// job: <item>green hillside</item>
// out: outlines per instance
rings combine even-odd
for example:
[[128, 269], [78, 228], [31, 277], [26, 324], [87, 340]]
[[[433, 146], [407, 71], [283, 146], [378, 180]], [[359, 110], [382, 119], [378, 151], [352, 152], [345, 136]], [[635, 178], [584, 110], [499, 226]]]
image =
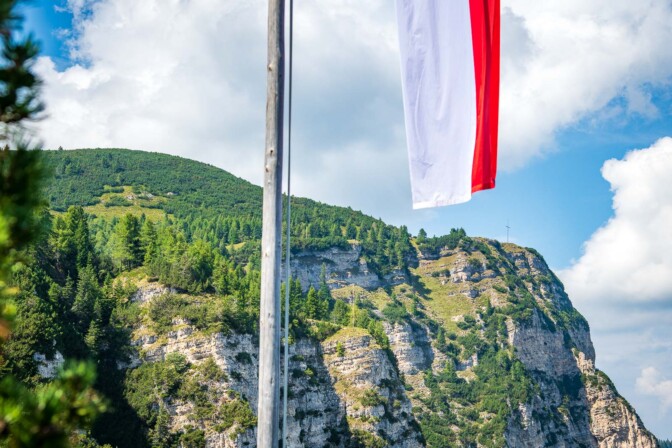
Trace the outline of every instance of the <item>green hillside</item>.
[[[97, 366], [96, 388], [109, 400], [109, 411], [98, 419], [90, 434], [80, 433], [71, 446], [95, 448], [99, 442], [121, 447], [203, 447], [220, 437], [239, 446], [251, 446], [256, 422], [250, 401], [259, 318], [261, 210], [261, 189], [218, 168], [169, 155], [114, 149], [43, 152], [44, 162], [54, 175], [43, 189], [52, 209], [38, 213], [43, 231], [12, 270], [11, 286], [16, 286], [16, 326], [2, 356], [2, 368], [33, 389], [49, 383], [42, 359], [87, 359]], [[392, 226], [354, 210], [299, 198], [293, 199], [292, 244], [297, 265], [290, 285], [290, 337], [295, 350], [300, 345], [307, 355], [291, 356], [291, 399], [298, 400], [308, 393], [342, 402], [315, 409], [321, 398], [299, 405], [289, 421], [304, 446], [367, 447], [488, 447], [517, 446], [507, 439], [522, 419], [521, 406], [527, 406], [543, 429], [546, 446], [591, 446], [589, 406], [585, 393], [602, 389], [600, 372], [573, 367], [561, 374], [542, 370], [554, 355], [570, 361], [591, 352], [587, 322], [570, 304], [561, 284], [536, 251], [481, 238], [471, 238], [461, 229], [452, 229], [447, 236], [428, 237], [423, 230], [414, 238], [405, 227]], [[530, 369], [511, 343], [511, 331], [536, 330], [523, 349]], [[199, 353], [199, 349], [223, 338], [229, 341], [215, 352]], [[556, 352], [547, 354], [546, 343]], [[177, 406], [186, 413], [177, 417]]]
[[239, 216], [259, 216], [261, 201], [260, 188], [213, 166], [170, 155], [120, 149], [86, 149], [73, 151], [44, 151], [45, 160], [54, 177], [54, 181], [49, 184], [46, 194], [53, 210], [64, 211], [71, 205], [91, 206], [101, 203], [101, 195], [124, 186], [132, 187], [137, 193], [146, 192], [169, 200], [157, 205], [168, 213], [182, 215], [198, 211], [207, 215], [223, 213]]
[[[48, 183], [45, 193], [52, 209], [62, 212], [72, 205], [89, 207], [107, 205], [112, 207], [134, 205], [123, 202], [123, 197], [129, 193], [137, 195], [139, 202], [131, 201], [145, 209], [157, 209], [181, 218], [194, 214], [206, 218], [223, 215], [230, 217], [261, 218], [262, 189], [217, 167], [192, 160], [166, 154], [122, 149], [83, 149], [76, 150], [43, 151], [45, 163], [53, 175], [53, 180]], [[347, 208], [331, 206], [303, 198], [293, 198], [293, 215], [297, 222], [320, 219], [345, 226], [348, 220], [358, 223], [365, 222], [369, 225], [377, 220]], [[118, 195], [118, 201], [108, 204], [111, 195]], [[312, 233], [320, 236], [325, 232], [321, 229], [315, 229]], [[147, 198], [147, 194], [153, 196], [152, 200]]]
[[[45, 195], [53, 211], [64, 212], [71, 206], [82, 206], [87, 213], [102, 218], [119, 218], [128, 213], [138, 216], [144, 215], [154, 221], [168, 217], [178, 223], [188, 239], [200, 239], [221, 247], [255, 242], [261, 239], [261, 188], [214, 166], [171, 155], [121, 149], [84, 149], [71, 151], [44, 151], [45, 164], [54, 177], [46, 185]], [[412, 252], [406, 227], [398, 228], [348, 208], [327, 205], [309, 199], [292, 197], [292, 246], [294, 250], [348, 246], [348, 240], [356, 239], [362, 241], [365, 256], [374, 269], [381, 274], [405, 264]]]

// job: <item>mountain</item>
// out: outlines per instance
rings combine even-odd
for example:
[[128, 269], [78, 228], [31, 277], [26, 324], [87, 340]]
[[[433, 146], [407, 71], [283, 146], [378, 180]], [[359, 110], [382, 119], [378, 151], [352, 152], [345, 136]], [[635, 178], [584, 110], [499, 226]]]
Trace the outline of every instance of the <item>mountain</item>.
[[[405, 227], [396, 227], [352, 210], [293, 197], [290, 330], [288, 442], [291, 447], [655, 447], [660, 446], [604, 372], [597, 370], [587, 322], [573, 307], [559, 280], [535, 250], [468, 235], [459, 228], [441, 237], [411, 236]], [[168, 155], [113, 149], [44, 152], [44, 161], [55, 177], [44, 189], [53, 211], [42, 218], [51, 229], [27, 256], [26, 268], [15, 275], [24, 294], [16, 315], [22, 329], [9, 347], [9, 368], [30, 384], [45, 382], [64, 358], [93, 358], [99, 369], [98, 387], [113, 404], [91, 433], [88, 447], [102, 442], [117, 446], [241, 447], [254, 445], [257, 386], [259, 253], [261, 189], [212, 166]]]

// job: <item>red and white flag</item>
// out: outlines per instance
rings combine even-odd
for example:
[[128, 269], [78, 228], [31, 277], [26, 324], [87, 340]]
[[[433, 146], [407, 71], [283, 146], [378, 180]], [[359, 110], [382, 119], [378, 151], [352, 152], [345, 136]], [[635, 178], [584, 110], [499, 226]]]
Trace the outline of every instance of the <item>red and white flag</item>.
[[397, 14], [401, 60], [403, 97], [414, 209], [454, 204], [468, 201], [474, 192], [495, 187], [498, 128], [500, 28], [500, 0], [397, 0]]

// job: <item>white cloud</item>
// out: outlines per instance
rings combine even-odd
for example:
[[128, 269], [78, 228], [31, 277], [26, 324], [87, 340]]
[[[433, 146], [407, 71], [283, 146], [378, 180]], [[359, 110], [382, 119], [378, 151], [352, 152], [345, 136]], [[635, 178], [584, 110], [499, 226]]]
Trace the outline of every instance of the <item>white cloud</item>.
[[636, 386], [639, 391], [644, 394], [653, 396], [659, 400], [664, 412], [672, 407], [672, 380], [663, 378], [661, 373], [655, 367], [647, 367], [641, 371], [640, 375], [636, 381]]
[[661, 304], [672, 303], [672, 234], [669, 227], [672, 222], [672, 184], [669, 180], [672, 169], [672, 138], [667, 137], [660, 140], [649, 148], [629, 152], [623, 160], [608, 160], [601, 171], [605, 179], [610, 182], [614, 196], [613, 201], [614, 215], [607, 224], [595, 232], [585, 244], [583, 256], [562, 275], [575, 301], [606, 300], [621, 303], [638, 303], [655, 302]]
[[623, 95], [628, 102], [629, 111], [655, 117], [655, 109], [643, 88], [646, 83], [667, 83], [672, 72], [672, 54], [669, 50], [669, 43], [672, 39], [672, 7], [669, 2], [653, 0], [636, 1], [622, 0], [565, 1], [505, 0], [503, 13], [502, 50], [503, 60], [501, 121], [504, 164], [517, 167], [551, 146], [553, 137], [556, 132], [602, 109], [614, 98]]
[[[45, 82], [44, 94], [50, 117], [37, 125], [47, 147], [117, 146], [173, 153], [213, 163], [253, 181], [260, 182], [265, 108], [266, 2], [262, 0], [235, 1], [196, 0], [68, 0], [75, 17], [73, 31], [67, 34], [77, 64], [61, 71], [46, 57], [37, 66]], [[552, 147], [555, 132], [586, 117], [610, 117], [597, 112], [618, 96], [629, 105], [629, 110], [612, 112], [657, 115], [644, 87], [668, 82], [672, 71], [672, 56], [667, 47], [672, 38], [672, 13], [668, 1], [567, 1], [505, 0], [502, 14], [501, 167], [518, 167]], [[366, 206], [361, 190], [380, 196], [391, 190], [407, 189], [408, 170], [406, 165], [394, 6], [388, 1], [327, 0], [297, 4], [295, 18], [295, 180], [297, 193], [350, 204], [358, 208]], [[405, 193], [386, 201], [379, 201], [366, 211], [387, 216], [408, 212], [411, 194]], [[357, 176], [348, 176], [354, 147], [363, 161], [386, 156], [387, 177], [380, 176], [376, 162], [357, 169]], [[333, 181], [344, 175], [353, 188], [336, 191]]]

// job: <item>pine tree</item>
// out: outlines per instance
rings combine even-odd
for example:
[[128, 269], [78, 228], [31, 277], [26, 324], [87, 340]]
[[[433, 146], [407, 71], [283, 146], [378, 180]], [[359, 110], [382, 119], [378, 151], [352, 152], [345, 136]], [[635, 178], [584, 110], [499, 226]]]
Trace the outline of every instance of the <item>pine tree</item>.
[[71, 246], [74, 252], [75, 263], [78, 270], [94, 262], [93, 257], [93, 245], [90, 239], [88, 220], [88, 216], [81, 206], [71, 206], [66, 213], [66, 221], [68, 229], [68, 235], [72, 238], [72, 242]]
[[101, 293], [95, 273], [92, 266], [88, 265], [84, 269], [80, 271], [80, 277], [77, 284], [77, 290], [72, 310], [78, 320], [79, 326], [82, 331], [86, 331], [91, 321], [94, 317], [94, 309], [98, 301], [101, 300]]
[[140, 231], [138, 218], [132, 214], [128, 213], [120, 219], [118, 223], [115, 227], [112, 239], [112, 258], [120, 269], [128, 270], [140, 265], [142, 259], [142, 255], [140, 243]]
[[54, 221], [52, 233], [51, 244], [53, 248], [55, 257], [56, 267], [63, 277], [71, 277], [75, 278], [77, 276], [76, 259], [73, 235], [72, 231], [66, 222], [62, 217], [58, 216]]
[[[44, 108], [39, 99], [40, 81], [32, 70], [40, 50], [31, 35], [21, 30], [22, 18], [19, 14], [16, 0], [0, 0], [1, 59], [0, 68], [0, 147], [4, 147], [0, 152], [0, 366], [5, 364], [5, 343], [13, 330], [15, 289], [8, 286], [9, 275], [20, 268], [15, 255], [35, 242], [40, 232], [37, 210], [44, 206], [41, 183], [44, 177], [41, 160], [41, 151], [29, 151], [20, 122], [35, 117]], [[0, 446], [24, 447], [33, 446], [59, 448], [69, 446], [68, 436], [76, 430], [85, 428], [104, 408], [102, 400], [91, 388], [95, 378], [93, 367], [84, 364], [65, 367], [54, 381], [35, 390], [30, 390], [10, 375], [4, 375], [0, 384], [0, 427]], [[35, 327], [47, 333], [51, 323], [40, 322], [45, 328]], [[68, 251], [66, 261], [72, 261]], [[30, 306], [35, 312], [39, 306]], [[40, 297], [32, 297], [41, 302]]]
[[331, 314], [331, 320], [335, 323], [342, 325], [349, 325], [351, 321], [351, 315], [350, 306], [341, 300], [335, 300], [334, 308]]
[[88, 330], [85, 336], [84, 341], [89, 350], [95, 355], [99, 354], [100, 349], [100, 345], [102, 337], [101, 325], [98, 319], [94, 319], [90, 322]]
[[352, 220], [348, 220], [345, 227], [345, 237], [348, 239], [356, 239], [357, 235], [357, 230], [354, 225], [353, 226]]
[[140, 252], [143, 257], [143, 264], [149, 265], [156, 256], [157, 248], [157, 233], [154, 225], [150, 219], [146, 219], [142, 225], [139, 238], [140, 246]]
[[307, 294], [303, 309], [305, 314], [306, 318], [312, 319], [316, 319], [320, 311], [320, 302], [316, 290], [311, 286]]
[[149, 438], [152, 448], [162, 448], [172, 446], [171, 439], [173, 438], [169, 430], [170, 416], [165, 408], [163, 401], [159, 406], [159, 410], [155, 425], [149, 432]]

